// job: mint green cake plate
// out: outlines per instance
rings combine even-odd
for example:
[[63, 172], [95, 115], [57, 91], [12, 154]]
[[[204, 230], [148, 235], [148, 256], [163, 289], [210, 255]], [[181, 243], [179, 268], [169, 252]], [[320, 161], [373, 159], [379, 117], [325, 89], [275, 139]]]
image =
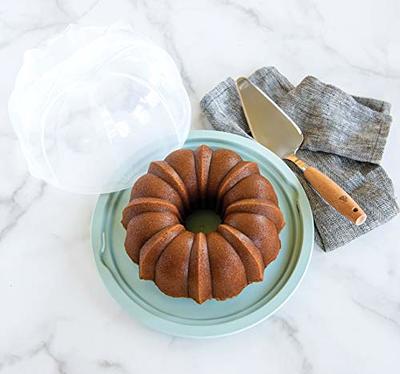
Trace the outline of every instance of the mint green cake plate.
[[130, 190], [101, 195], [98, 200], [92, 220], [92, 243], [96, 264], [100, 275], [111, 295], [134, 317], [153, 329], [176, 336], [202, 338], [223, 336], [242, 331], [262, 321], [275, 312], [285, 303], [298, 286], [306, 270], [310, 260], [313, 246], [313, 218], [307, 197], [296, 177], [282, 160], [259, 144], [243, 137], [222, 132], [201, 130], [192, 132], [185, 144], [186, 148], [194, 149], [203, 143], [213, 148], [229, 148], [240, 154], [244, 160], [254, 161], [258, 163], [261, 173], [271, 181], [277, 193], [280, 207], [286, 220], [286, 225], [280, 235], [282, 247], [277, 259], [266, 268], [263, 282], [255, 283], [248, 286], [236, 297], [225, 301], [210, 300], [200, 305], [190, 299], [174, 298], [164, 295], [153, 282], [140, 280], [138, 276], [138, 266], [131, 261], [124, 250], [125, 231], [120, 223], [122, 211], [129, 199]]

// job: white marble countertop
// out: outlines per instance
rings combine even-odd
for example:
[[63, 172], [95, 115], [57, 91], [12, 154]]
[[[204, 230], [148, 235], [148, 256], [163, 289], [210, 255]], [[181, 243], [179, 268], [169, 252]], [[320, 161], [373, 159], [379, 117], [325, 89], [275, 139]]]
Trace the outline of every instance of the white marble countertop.
[[7, 101], [25, 49], [30, 48], [72, 23], [105, 25], [122, 18], [165, 47], [178, 63], [192, 102], [194, 128], [209, 126], [200, 114], [198, 103], [203, 94], [225, 77], [246, 74], [263, 65], [274, 65], [295, 84], [309, 73], [357, 95], [377, 97], [391, 102], [394, 121], [383, 164], [400, 194], [400, 128], [400, 62], [399, 23], [400, 7], [398, 1], [286, 1], [274, 2], [226, 0], [193, 1], [63, 0], [2, 0], [0, 4], [0, 293], [0, 373], [193, 373], [213, 372], [324, 373], [392, 373], [400, 371], [400, 276], [399, 217], [339, 250], [326, 254], [315, 247], [309, 270], [297, 292], [277, 314], [253, 329], [231, 337], [203, 341], [175, 338], [151, 331], [127, 315], [106, 291], [96, 271], [89, 241], [90, 217], [96, 198], [65, 193], [30, 177], [8, 118]]

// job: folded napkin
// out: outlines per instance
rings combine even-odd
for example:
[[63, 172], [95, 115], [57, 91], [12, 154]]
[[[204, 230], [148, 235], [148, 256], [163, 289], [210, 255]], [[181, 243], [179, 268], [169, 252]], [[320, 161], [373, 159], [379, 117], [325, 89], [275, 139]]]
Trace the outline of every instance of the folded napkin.
[[[333, 86], [323, 83], [314, 77], [308, 76], [295, 88], [275, 67], [266, 67], [257, 71], [249, 77], [250, 81], [259, 87], [285, 111], [303, 131], [304, 141], [297, 154], [310, 165], [316, 167], [336, 182], [354, 198], [368, 215], [367, 221], [361, 226], [356, 226], [340, 215], [321, 198], [309, 185], [298, 168], [288, 161], [288, 165], [297, 175], [309, 199], [315, 222], [316, 241], [323, 250], [330, 251], [343, 245], [389, 220], [399, 212], [399, 208], [395, 200], [392, 182], [380, 164], [382, 156], [391, 123], [390, 104], [374, 99], [352, 96]], [[243, 113], [233, 79], [229, 78], [210, 91], [201, 101], [201, 107], [212, 126], [217, 130], [234, 133], [247, 137], [252, 137]]]

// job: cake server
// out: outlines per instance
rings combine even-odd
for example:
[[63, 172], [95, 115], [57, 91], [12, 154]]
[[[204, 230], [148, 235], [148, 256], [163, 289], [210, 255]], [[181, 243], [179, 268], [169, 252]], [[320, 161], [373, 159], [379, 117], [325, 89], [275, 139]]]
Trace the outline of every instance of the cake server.
[[304, 138], [301, 130], [268, 96], [246, 78], [241, 77], [236, 80], [236, 84], [245, 116], [254, 139], [272, 151], [283, 159], [290, 160], [302, 171], [305, 178], [319, 194], [323, 199], [345, 217], [355, 224], [360, 225], [365, 222], [367, 216], [358, 204], [338, 185], [334, 181], [314, 167], [310, 166], [305, 162], [297, 157], [296, 153], [302, 143]]

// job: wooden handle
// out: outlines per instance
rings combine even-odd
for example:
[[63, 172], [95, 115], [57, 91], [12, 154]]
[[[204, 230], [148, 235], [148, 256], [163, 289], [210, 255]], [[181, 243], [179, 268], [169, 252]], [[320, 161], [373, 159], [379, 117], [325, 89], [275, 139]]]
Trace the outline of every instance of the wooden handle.
[[364, 223], [367, 217], [365, 213], [355, 201], [339, 186], [331, 179], [317, 169], [309, 166], [304, 171], [304, 175], [307, 180], [321, 196], [326, 201], [341, 214], [357, 225], [360, 225]]
[[306, 179], [320, 195], [323, 199], [327, 202], [341, 214], [355, 224], [360, 225], [364, 223], [367, 217], [366, 213], [361, 208], [344, 190], [331, 179], [317, 169], [308, 165], [303, 161], [294, 156], [295, 157], [287, 157], [292, 161], [302, 170]]

